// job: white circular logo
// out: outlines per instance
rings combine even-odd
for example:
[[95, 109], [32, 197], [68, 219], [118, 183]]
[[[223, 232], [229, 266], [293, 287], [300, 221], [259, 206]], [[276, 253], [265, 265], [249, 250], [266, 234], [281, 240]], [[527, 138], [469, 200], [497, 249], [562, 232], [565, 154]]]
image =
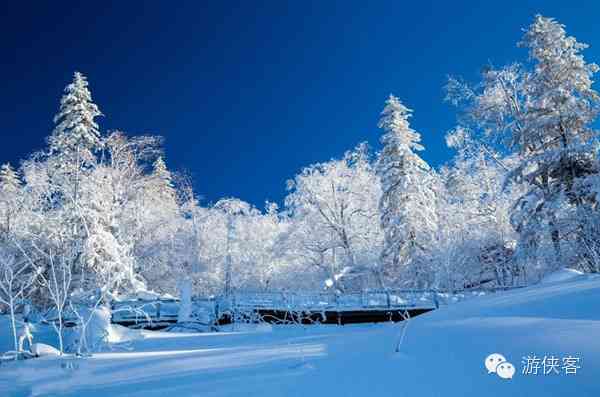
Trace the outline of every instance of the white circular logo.
[[502, 378], [505, 379], [512, 379], [515, 373], [515, 368], [512, 363], [506, 362], [502, 362], [497, 366], [496, 371], [497, 375]]
[[491, 373], [496, 373], [500, 378], [507, 379], [512, 379], [516, 371], [514, 365], [506, 360], [506, 358], [502, 354], [494, 353], [487, 356], [484, 363], [489, 375]]
[[493, 353], [488, 356], [485, 360], [485, 366], [488, 371], [488, 373], [496, 373], [496, 368], [500, 363], [505, 362], [507, 361], [505, 357], [502, 355], [498, 353]]

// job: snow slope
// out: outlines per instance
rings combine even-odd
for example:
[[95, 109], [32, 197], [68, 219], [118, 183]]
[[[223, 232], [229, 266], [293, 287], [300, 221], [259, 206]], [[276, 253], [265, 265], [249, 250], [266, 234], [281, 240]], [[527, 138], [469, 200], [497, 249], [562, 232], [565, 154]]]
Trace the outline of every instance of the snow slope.
[[[469, 300], [413, 319], [408, 324], [400, 354], [393, 351], [402, 324], [344, 326], [275, 327], [258, 332], [247, 329], [228, 332], [199, 334], [144, 332], [143, 338], [115, 346], [113, 352], [104, 352], [83, 360], [45, 358], [0, 366], [0, 396], [7, 396], [125, 396], [330, 396], [442, 396], [447, 397], [462, 396], [600, 396], [600, 276], [584, 276]], [[580, 357], [580, 367], [576, 375], [522, 375], [521, 358], [530, 354]], [[517, 372], [513, 379], [507, 380], [486, 372], [484, 358], [490, 353], [501, 353], [516, 366]]]

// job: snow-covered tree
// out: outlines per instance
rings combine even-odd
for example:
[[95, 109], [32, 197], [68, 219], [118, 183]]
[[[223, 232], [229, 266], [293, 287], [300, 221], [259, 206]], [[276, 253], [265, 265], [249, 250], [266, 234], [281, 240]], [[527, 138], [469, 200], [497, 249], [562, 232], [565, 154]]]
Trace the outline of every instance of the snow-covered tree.
[[17, 330], [19, 326], [17, 323], [17, 310], [24, 307], [26, 301], [34, 291], [36, 287], [35, 283], [38, 276], [37, 268], [33, 266], [27, 261], [22, 261], [10, 250], [4, 247], [0, 249], [0, 304], [4, 305], [10, 315], [11, 331], [13, 338], [15, 360], [18, 356], [19, 348]]
[[163, 199], [169, 201], [169, 203], [164, 203], [173, 205], [176, 199], [176, 194], [175, 190], [173, 186], [173, 177], [170, 171], [168, 170], [166, 165], [162, 156], [159, 156], [157, 160], [153, 163], [153, 176], [155, 184], [156, 193], [159, 199]]
[[51, 152], [57, 155], [58, 163], [67, 168], [66, 172], [74, 172], [82, 166], [88, 166], [94, 163], [94, 152], [98, 150], [101, 144], [99, 127], [94, 119], [102, 114], [94, 102], [93, 102], [86, 77], [79, 72], [75, 72], [73, 80], [65, 89], [65, 93], [61, 100], [59, 113], [54, 118], [56, 126], [49, 140]]
[[281, 246], [281, 237], [286, 225], [282, 221], [276, 203], [267, 203], [264, 212], [254, 211], [240, 219], [235, 235], [238, 243], [240, 255], [239, 259], [243, 264], [238, 271], [244, 273], [235, 275], [242, 280], [236, 284], [242, 289], [266, 291], [274, 287], [277, 289], [281, 274], [285, 267], [285, 260], [283, 250]]
[[9, 163], [5, 163], [0, 168], [0, 187], [3, 191], [7, 192], [16, 193], [21, 186], [21, 182], [19, 178], [17, 173]]
[[[30, 268], [35, 269], [39, 283], [44, 294], [45, 300], [43, 306], [51, 309], [48, 319], [53, 326], [59, 341], [59, 350], [61, 354], [65, 351], [64, 339], [65, 315], [70, 302], [70, 298], [76, 288], [73, 283], [73, 269], [76, 269], [76, 263], [81, 252], [80, 240], [72, 239], [69, 232], [59, 228], [55, 228], [48, 230], [40, 230], [34, 227], [29, 227], [27, 238], [22, 241], [15, 240], [14, 243], [21, 255], [20, 260], [29, 264]], [[60, 223], [60, 214], [49, 214], [46, 221], [50, 225]]]
[[515, 176], [527, 182], [531, 188], [518, 204], [515, 219], [516, 227], [528, 235], [540, 229], [548, 230], [555, 252], [557, 265], [565, 259], [561, 254], [561, 242], [576, 236], [577, 225], [564, 225], [561, 214], [567, 206], [584, 206], [588, 200], [586, 189], [578, 189], [578, 182], [589, 175], [598, 173], [596, 139], [598, 135], [591, 125], [598, 113], [599, 95], [592, 87], [593, 77], [599, 66], [585, 61], [581, 52], [587, 45], [577, 42], [575, 38], [566, 35], [564, 26], [552, 19], [538, 15], [525, 34], [521, 45], [529, 49], [530, 58], [533, 62], [533, 70], [527, 80], [527, 100], [522, 129], [516, 130], [512, 137], [512, 143], [523, 159], [515, 171]]
[[459, 127], [447, 135], [448, 146], [457, 150], [454, 160], [440, 171], [440, 177], [443, 183], [438, 202], [438, 236], [434, 257], [436, 265], [437, 284], [438, 288], [455, 290], [486, 285], [511, 285], [522, 282], [523, 271], [513, 260], [514, 245], [517, 236], [510, 222], [510, 215], [513, 204], [523, 192], [522, 186], [512, 183], [505, 186], [505, 179], [508, 172], [514, 165], [514, 158], [500, 158], [500, 154], [492, 151], [471, 138], [469, 131]]
[[95, 153], [100, 149], [102, 142], [98, 126], [94, 119], [102, 114], [93, 102], [86, 78], [81, 73], [76, 72], [72, 81], [65, 89], [61, 99], [59, 113], [54, 117], [55, 127], [48, 140], [49, 152], [37, 160], [42, 163], [48, 178], [48, 190], [45, 196], [51, 203], [53, 210], [51, 218], [55, 220], [56, 233], [82, 251], [75, 255], [72, 272], [75, 283], [87, 290], [86, 282], [93, 282], [95, 270], [92, 259], [102, 254], [93, 251], [102, 249], [94, 241], [102, 238], [100, 229], [93, 227], [96, 223], [94, 204], [88, 195], [105, 187], [101, 184], [92, 187], [90, 179], [98, 162]]
[[377, 168], [381, 181], [383, 193], [380, 202], [380, 217], [385, 239], [385, 243], [381, 258], [387, 278], [405, 284], [423, 287], [429, 285], [432, 279], [430, 264], [430, 251], [435, 238], [437, 226], [435, 185], [436, 181], [433, 170], [414, 152], [424, 150], [420, 142], [420, 134], [411, 128], [408, 120], [413, 112], [403, 105], [397, 97], [390, 94], [378, 125], [384, 132], [381, 141], [383, 148], [379, 155]]
[[594, 74], [599, 70], [596, 65], [585, 61], [582, 52], [587, 46], [566, 34], [564, 27], [553, 19], [537, 15], [519, 45], [528, 49], [530, 62], [523, 65], [516, 64], [500, 69], [486, 68], [481, 85], [470, 87], [452, 78], [449, 83], [449, 99], [455, 102], [461, 99], [467, 102], [465, 121], [481, 132], [480, 139], [490, 144], [504, 143], [506, 154], [511, 154], [516, 163], [508, 175], [509, 180], [528, 186], [523, 195], [517, 200], [512, 211], [512, 222], [519, 235], [518, 254], [538, 274], [564, 265], [589, 267], [589, 255], [577, 254], [587, 251], [589, 233], [593, 233], [596, 216], [595, 180], [599, 170], [597, 155], [597, 131], [592, 127], [598, 111], [598, 94], [592, 87]]
[[236, 283], [234, 279], [234, 274], [238, 274], [242, 272], [239, 260], [235, 260], [235, 253], [240, 254], [240, 235], [239, 237], [240, 221], [246, 216], [251, 216], [257, 214], [257, 210], [247, 203], [241, 200], [233, 198], [226, 198], [218, 201], [214, 207], [216, 210], [221, 211], [224, 216], [224, 220], [226, 233], [225, 244], [225, 254], [223, 266], [224, 280], [224, 286], [223, 291], [226, 296], [230, 295], [233, 291], [235, 287], [240, 281]]
[[173, 177], [162, 159], [161, 138], [149, 136], [128, 138], [121, 132], [113, 132], [104, 141], [105, 152], [104, 161], [92, 174], [96, 178], [107, 182], [104, 189], [100, 189], [94, 194], [101, 194], [103, 198], [97, 197], [100, 203], [94, 208], [101, 209], [102, 219], [98, 224], [105, 238], [98, 240], [103, 246], [105, 241], [111, 249], [104, 252], [111, 254], [102, 261], [108, 264], [113, 264], [115, 271], [122, 271], [124, 284], [136, 289], [151, 287], [158, 291], [175, 293], [178, 280], [187, 269], [180, 268], [184, 262], [190, 260], [183, 258], [190, 240], [185, 237], [186, 221], [182, 216], [177, 199], [177, 191], [174, 186]]
[[382, 235], [378, 220], [378, 203], [381, 193], [379, 182], [371, 166], [365, 144], [358, 146], [355, 150], [347, 152], [341, 160], [333, 160], [307, 167], [289, 183], [290, 194], [286, 198], [286, 207], [292, 215], [292, 231], [289, 237], [295, 241], [295, 252], [321, 271], [330, 285], [338, 289], [365, 288], [373, 281], [381, 286], [382, 281], [378, 258], [381, 245]]
[[15, 170], [8, 163], [0, 166], [0, 239], [5, 238], [9, 235], [16, 216], [21, 206], [22, 198], [21, 188], [22, 188], [21, 180]]

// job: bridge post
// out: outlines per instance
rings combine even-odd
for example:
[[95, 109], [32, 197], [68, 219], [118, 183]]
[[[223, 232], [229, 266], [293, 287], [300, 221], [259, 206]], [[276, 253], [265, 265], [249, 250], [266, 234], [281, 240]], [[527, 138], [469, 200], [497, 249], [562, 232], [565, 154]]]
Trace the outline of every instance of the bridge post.
[[215, 325], [219, 325], [220, 317], [221, 317], [220, 312], [219, 296], [216, 296], [211, 299], [214, 303], [214, 311]]

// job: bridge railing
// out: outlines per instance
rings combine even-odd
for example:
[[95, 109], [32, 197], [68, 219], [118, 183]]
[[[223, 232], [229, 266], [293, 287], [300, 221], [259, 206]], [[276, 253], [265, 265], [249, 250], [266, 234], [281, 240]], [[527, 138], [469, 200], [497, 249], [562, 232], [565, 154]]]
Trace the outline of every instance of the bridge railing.
[[179, 299], [156, 299], [152, 300], [134, 299], [122, 301], [113, 302], [111, 306], [112, 318], [113, 322], [133, 322], [137, 323], [152, 322], [169, 322], [177, 319], [179, 308]]
[[245, 308], [282, 310], [309, 311], [343, 310], [388, 309], [416, 308], [431, 309], [439, 307], [438, 292], [431, 290], [386, 290], [382, 291], [368, 291], [340, 294], [324, 293], [274, 292], [237, 292], [230, 295], [217, 298], [219, 304], [222, 309], [227, 308], [238, 309]]

